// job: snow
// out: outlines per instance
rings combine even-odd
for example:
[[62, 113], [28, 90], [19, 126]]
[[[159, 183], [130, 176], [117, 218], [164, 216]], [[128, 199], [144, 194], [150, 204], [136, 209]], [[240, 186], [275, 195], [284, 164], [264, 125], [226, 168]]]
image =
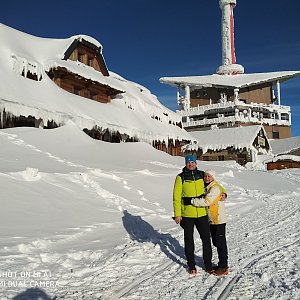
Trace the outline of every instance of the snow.
[[220, 75], [239, 74], [243, 74], [244, 72], [244, 67], [242, 65], [238, 64], [230, 64], [226, 65], [223, 65], [217, 68], [216, 73]]
[[[190, 140], [191, 136], [184, 130], [178, 127], [175, 123], [181, 123], [181, 117], [165, 107], [160, 103], [156, 96], [143, 86], [125, 79], [109, 70], [109, 77], [78, 61], [62, 60], [65, 52], [76, 39], [83, 39], [94, 44], [102, 50], [101, 44], [92, 38], [84, 35], [78, 35], [64, 39], [53, 39], [36, 37], [16, 30], [0, 23], [0, 36], [1, 40], [0, 49], [0, 113], [4, 111], [10, 115], [33, 116], [37, 119], [41, 118], [46, 123], [53, 120], [60, 125], [66, 124], [70, 120], [82, 129], [91, 129], [95, 127], [104, 129], [109, 128], [111, 132], [119, 132], [149, 143], [158, 140], [168, 143], [168, 139]], [[117, 96], [111, 103], [105, 104], [87, 99], [68, 92], [60, 88], [47, 76], [46, 71], [57, 66], [63, 67], [73, 73], [114, 88], [125, 93]], [[27, 70], [37, 75], [40, 81], [35, 81], [21, 76], [22, 72], [27, 74]]]
[[247, 74], [225, 75], [221, 75], [215, 74], [203, 76], [196, 76], [174, 77], [164, 77], [160, 78], [160, 82], [176, 86], [183, 84], [200, 87], [224, 87], [241, 88], [262, 83], [269, 82], [274, 82], [278, 80], [282, 82], [289, 79], [299, 75], [300, 71], [279, 71], [281, 72], [257, 73]]
[[298, 136], [289, 138], [274, 140], [270, 140], [270, 143], [274, 154], [277, 155], [282, 154], [286, 154], [290, 152], [295, 150], [300, 149], [300, 136]]
[[[113, 144], [91, 139], [75, 123], [69, 122], [64, 126], [49, 130], [34, 128], [16, 128], [0, 130], [0, 187], [1, 191], [0, 230], [0, 300], [41, 298], [49, 299], [212, 299], [299, 299], [299, 221], [300, 169], [293, 169], [270, 171], [248, 170], [231, 161], [223, 162], [197, 162], [200, 169], [215, 169], [217, 179], [228, 191], [226, 202], [228, 216], [227, 233], [229, 252], [229, 276], [221, 278], [206, 274], [202, 269], [202, 249], [198, 234], [196, 234], [196, 259], [199, 275], [191, 278], [187, 273], [183, 247], [183, 231], [172, 219], [172, 190], [175, 177], [183, 166], [184, 158], [170, 156], [142, 142]], [[214, 248], [214, 263], [217, 256]]]

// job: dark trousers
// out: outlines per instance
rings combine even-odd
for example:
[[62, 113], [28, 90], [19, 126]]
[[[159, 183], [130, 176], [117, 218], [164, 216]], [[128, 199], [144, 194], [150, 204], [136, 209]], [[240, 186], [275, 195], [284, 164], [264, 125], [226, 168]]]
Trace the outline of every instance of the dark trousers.
[[184, 239], [185, 253], [189, 269], [195, 269], [195, 258], [194, 253], [195, 249], [194, 238], [194, 226], [195, 226], [199, 234], [202, 241], [204, 267], [209, 270], [212, 268], [212, 250], [210, 236], [210, 230], [207, 216], [196, 218], [189, 218], [183, 217], [180, 225], [184, 228]]
[[226, 238], [226, 224], [220, 224], [216, 225], [210, 225], [210, 230], [213, 244], [217, 249], [219, 262], [218, 263], [218, 267], [223, 268], [227, 267], [228, 265], [228, 254]]

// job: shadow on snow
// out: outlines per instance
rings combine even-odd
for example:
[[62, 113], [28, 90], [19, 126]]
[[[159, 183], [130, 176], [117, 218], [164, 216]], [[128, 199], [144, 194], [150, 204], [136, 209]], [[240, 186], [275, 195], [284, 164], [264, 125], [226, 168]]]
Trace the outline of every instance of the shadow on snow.
[[[139, 216], [135, 216], [131, 214], [125, 209], [122, 219], [124, 227], [127, 231], [130, 237], [133, 241], [137, 241], [141, 243], [146, 242], [150, 242], [154, 244], [159, 246], [162, 252], [170, 259], [181, 266], [186, 267], [186, 264], [181, 261], [181, 259], [185, 260], [185, 256], [184, 249], [179, 243], [176, 239], [169, 234], [161, 233], [156, 230], [148, 223]], [[196, 256], [196, 260], [203, 264], [202, 258]]]
[[42, 290], [38, 288], [31, 288], [19, 294], [12, 298], [12, 300], [52, 300], [56, 299], [56, 297], [52, 298], [49, 296]]

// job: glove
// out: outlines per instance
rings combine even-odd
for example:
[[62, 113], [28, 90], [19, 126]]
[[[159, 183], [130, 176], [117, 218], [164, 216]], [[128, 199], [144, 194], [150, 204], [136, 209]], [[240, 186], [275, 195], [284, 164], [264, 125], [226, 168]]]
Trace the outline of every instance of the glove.
[[196, 207], [200, 207], [201, 205], [201, 199], [199, 198], [192, 198], [191, 200], [191, 204], [195, 206]]

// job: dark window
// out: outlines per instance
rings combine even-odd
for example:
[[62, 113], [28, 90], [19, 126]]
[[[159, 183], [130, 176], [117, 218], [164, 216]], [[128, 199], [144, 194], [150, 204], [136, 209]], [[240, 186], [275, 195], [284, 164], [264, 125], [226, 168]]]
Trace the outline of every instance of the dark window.
[[93, 58], [92, 57], [88, 57], [88, 65], [92, 67], [93, 67]]
[[84, 60], [84, 54], [78, 53], [78, 61], [82, 62], [83, 64]]
[[74, 87], [73, 90], [74, 94], [79, 95], [80, 95], [80, 88], [78, 87]]
[[90, 97], [89, 98], [93, 100], [96, 100], [97, 98], [97, 94], [91, 92], [90, 95]]
[[224, 161], [224, 155], [220, 155], [219, 157], [218, 155], [218, 161]]
[[279, 139], [279, 132], [272, 132], [272, 138], [275, 139]]

